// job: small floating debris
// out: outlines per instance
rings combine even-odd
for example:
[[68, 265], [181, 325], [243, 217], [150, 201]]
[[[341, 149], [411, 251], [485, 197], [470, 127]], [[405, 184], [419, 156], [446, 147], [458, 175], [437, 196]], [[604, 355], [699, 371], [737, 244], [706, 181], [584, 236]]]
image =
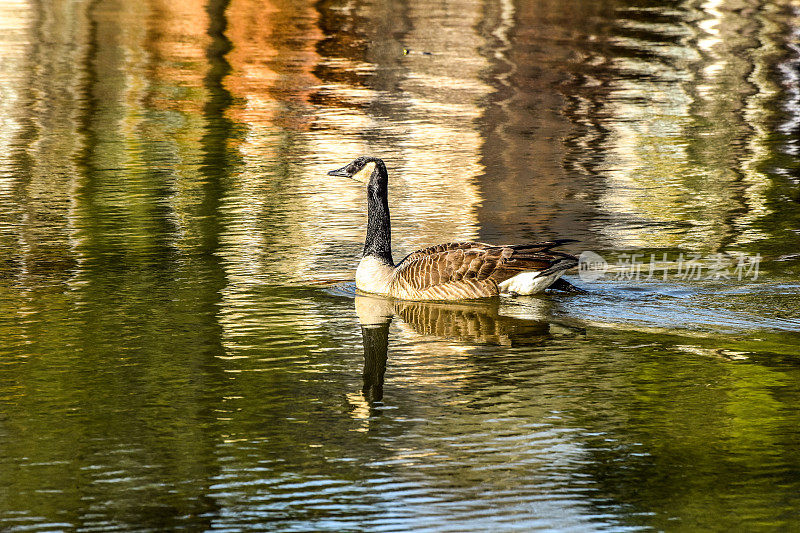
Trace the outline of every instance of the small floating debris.
[[720, 355], [728, 359], [733, 360], [748, 360], [751, 354], [749, 352], [735, 351], [736, 350], [721, 349], [719, 351]]
[[339, 284], [346, 283], [352, 280], [352, 278], [310, 278], [306, 283], [313, 286], [331, 286]]
[[416, 51], [412, 51], [411, 49], [404, 47], [403, 50], [403, 55], [413, 55], [411, 54], [418, 55], [425, 55], [429, 56], [434, 55], [430, 52], [424, 51], [418, 52]]
[[681, 351], [697, 355], [706, 356], [725, 359], [731, 361], [740, 361], [749, 360], [751, 354], [748, 352], [726, 349], [710, 348], [686, 345], [677, 345], [674, 347]]
[[352, 281], [339, 283], [324, 287], [322, 290], [326, 293], [332, 296], [350, 298], [355, 298], [357, 293], [356, 291], [355, 282]]

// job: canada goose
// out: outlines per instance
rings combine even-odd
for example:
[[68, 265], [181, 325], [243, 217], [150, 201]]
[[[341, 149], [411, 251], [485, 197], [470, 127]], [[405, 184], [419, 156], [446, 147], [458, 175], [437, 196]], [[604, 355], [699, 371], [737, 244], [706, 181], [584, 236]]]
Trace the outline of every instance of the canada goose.
[[388, 204], [388, 174], [384, 163], [380, 158], [361, 156], [342, 168], [327, 173], [332, 176], [348, 177], [367, 184], [368, 223], [363, 255], [356, 272], [356, 286], [360, 291], [407, 300], [457, 300], [490, 297], [504, 293], [514, 295], [528, 295], [544, 291], [558, 280], [562, 282], [554, 287], [564, 290], [583, 292], [560, 278], [564, 271], [578, 265], [578, 259], [570, 254], [551, 250], [555, 247], [574, 240], [566, 239], [519, 245], [493, 245], [477, 242], [455, 242], [436, 245], [413, 252], [395, 266], [392, 258], [390, 218]]

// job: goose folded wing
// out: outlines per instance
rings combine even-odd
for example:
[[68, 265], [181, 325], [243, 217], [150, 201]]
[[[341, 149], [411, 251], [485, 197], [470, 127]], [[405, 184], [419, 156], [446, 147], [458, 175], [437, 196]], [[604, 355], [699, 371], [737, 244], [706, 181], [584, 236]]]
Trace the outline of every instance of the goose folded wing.
[[526, 245], [496, 246], [473, 242], [449, 243], [424, 249], [409, 255], [398, 266], [394, 276], [397, 294], [409, 299], [420, 298], [447, 300], [469, 298], [479, 298], [497, 295], [500, 291], [498, 287], [501, 283], [523, 272], [535, 271], [544, 274], [568, 269], [578, 264], [577, 258], [571, 254], [550, 250], [554, 247], [570, 240], [561, 240]]
[[490, 278], [501, 258], [500, 249], [479, 243], [450, 243], [438, 246], [442, 251], [435, 251], [433, 247], [413, 253], [398, 265], [394, 278], [397, 294], [409, 298], [422, 298], [446, 300], [494, 296], [499, 292], [496, 282]]
[[471, 241], [460, 241], [440, 244], [421, 249], [411, 253], [398, 263], [398, 267], [408, 262], [412, 262], [423, 257], [456, 250], [483, 249], [491, 247], [491, 245], [483, 243]]

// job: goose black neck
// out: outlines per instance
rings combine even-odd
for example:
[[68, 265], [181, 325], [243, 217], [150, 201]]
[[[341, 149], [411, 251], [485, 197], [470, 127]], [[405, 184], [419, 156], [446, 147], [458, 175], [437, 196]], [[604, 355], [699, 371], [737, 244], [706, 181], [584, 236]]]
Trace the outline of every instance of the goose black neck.
[[381, 160], [377, 160], [367, 188], [368, 222], [365, 244], [363, 255], [375, 257], [393, 265], [391, 250], [391, 239], [390, 218], [388, 204], [388, 175], [384, 164]]

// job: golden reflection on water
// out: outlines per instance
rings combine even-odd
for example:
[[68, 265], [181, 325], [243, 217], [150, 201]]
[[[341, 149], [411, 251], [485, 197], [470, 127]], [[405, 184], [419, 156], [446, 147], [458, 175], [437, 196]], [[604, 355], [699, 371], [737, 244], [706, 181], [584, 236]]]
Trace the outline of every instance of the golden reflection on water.
[[[783, 3], [746, 10], [721, 0], [679, 10], [658, 6], [646, 12], [624, 5], [591, 4], [556, 9], [548, 2], [443, 5], [420, 2], [343, 6], [238, 0], [210, 7], [200, 1], [52, 3], [36, 8], [23, 2], [4, 5], [3, 72], [2, 185], [10, 212], [22, 205], [8, 195], [22, 193], [26, 212], [21, 230], [10, 229], [4, 237], [22, 244], [23, 264], [58, 256], [64, 265], [83, 261], [84, 250], [102, 247], [140, 256], [172, 249], [187, 253], [215, 239], [229, 279], [248, 284], [346, 276], [355, 264], [365, 222], [363, 190], [346, 180], [330, 179], [325, 171], [367, 151], [386, 158], [391, 174], [391, 200], [397, 256], [433, 242], [460, 239], [518, 240], [562, 236], [580, 237], [589, 246], [678, 248], [720, 250], [770, 237], [760, 222], [774, 211], [767, 200], [774, 178], [764, 171], [775, 151], [773, 132], [783, 91], [772, 66], [785, 56], [791, 20]], [[49, 44], [26, 55], [25, 42], [46, 38]], [[197, 219], [218, 214], [220, 224], [212, 230]], [[601, 18], [614, 18], [611, 27], [597, 26]], [[225, 174], [209, 179], [204, 168]]]
[[[769, 237], [757, 223], [771, 212], [766, 197], [771, 181], [763, 170], [774, 149], [770, 135], [778, 90], [768, 73], [783, 50], [787, 22], [781, 9], [739, 9], [739, 2], [708, 1], [699, 5], [698, 23], [675, 34], [675, 27], [640, 22], [637, 29], [655, 36], [668, 34], [671, 41], [653, 49], [660, 68], [654, 70], [652, 61], [628, 60], [618, 63], [619, 69], [635, 74], [611, 90], [609, 107], [615, 118], [607, 123], [613, 133], [607, 156], [608, 186], [600, 203], [620, 221], [633, 220], [641, 224], [687, 222], [689, 229], [678, 231], [643, 232], [640, 225], [613, 224], [601, 229], [615, 242], [630, 246], [679, 247], [704, 250], [720, 250]], [[641, 46], [643, 42], [627, 41], [624, 46]]]
[[[325, 171], [363, 153], [375, 153], [387, 159], [392, 177], [394, 243], [399, 255], [431, 242], [476, 236], [475, 210], [481, 199], [472, 182], [478, 172], [479, 134], [470, 125], [479, 115], [478, 102], [491, 88], [477, 81], [465, 86], [452, 84], [453, 76], [466, 73], [476, 78], [484, 64], [454, 55], [403, 57], [401, 41], [388, 41], [369, 60], [336, 56], [338, 41], [350, 37], [335, 33], [325, 37], [316, 29], [321, 15], [311, 8], [304, 10], [293, 4], [273, 4], [262, 19], [247, 14], [262, 8], [245, 2], [233, 2], [228, 9], [228, 37], [236, 44], [227, 58], [232, 69], [224, 82], [236, 103], [227, 114], [246, 129], [236, 148], [242, 159], [241, 171], [231, 174], [233, 194], [224, 209], [231, 222], [225, 256], [233, 270], [254, 280], [272, 275], [287, 280], [323, 275], [330, 267], [331, 243], [339, 243], [356, 259], [366, 221], [364, 190], [348, 180], [331, 179]], [[381, 74], [368, 82], [343, 83], [336, 78], [361, 64]], [[369, 16], [386, 16], [404, 26], [419, 27], [429, 11], [409, 12], [400, 20], [390, 10]], [[427, 35], [426, 46], [443, 49], [454, 34]], [[464, 10], [453, 24], [458, 28], [475, 24], [477, 11]], [[475, 48], [480, 42], [473, 29], [458, 38]], [[268, 246], [277, 247], [281, 261], [263, 261]], [[268, 238], [263, 224], [266, 218], [280, 239]], [[326, 59], [316, 52], [323, 44], [335, 53]], [[415, 58], [420, 60], [415, 76], [409, 75]]]
[[[486, 64], [476, 52], [480, 41], [473, 27], [479, 15], [477, 4], [466, 3], [455, 13], [448, 11], [446, 6], [405, 7], [398, 13], [380, 4], [365, 8], [364, 17], [385, 22], [376, 31], [385, 31], [386, 40], [368, 57], [343, 57], [323, 59], [318, 94], [326, 106], [317, 118], [310, 148], [314, 162], [334, 161], [338, 166], [363, 153], [379, 155], [387, 160], [391, 179], [390, 193], [394, 232], [394, 244], [400, 255], [429, 243], [476, 236], [476, 210], [481, 198], [474, 185], [474, 177], [482, 170], [479, 161], [480, 137], [473, 124], [480, 114], [477, 103], [492, 90], [478, 78]], [[362, 241], [365, 222], [364, 191], [351, 183], [332, 181], [312, 166], [308, 179], [340, 199], [320, 204], [332, 206], [334, 218], [347, 217], [354, 223], [340, 237], [355, 242]], [[429, 20], [446, 20], [455, 30], [428, 32]], [[336, 45], [349, 37], [333, 32], [327, 41], [335, 56], [338, 52]], [[374, 76], [352, 79], [344, 74], [350, 68]], [[413, 47], [411, 55], [403, 56], [404, 45]], [[364, 27], [357, 30], [369, 36], [372, 29]], [[438, 50], [437, 54], [423, 55], [428, 50]], [[450, 46], [455, 38], [459, 46]]]
[[[0, 148], [5, 155], [14, 150], [14, 141], [22, 126], [20, 118], [15, 111], [19, 109], [23, 100], [23, 90], [20, 76], [24, 76], [28, 57], [26, 46], [29, 41], [27, 30], [33, 17], [32, 10], [24, 1], [4, 2], [0, 5], [0, 60], [3, 76], [0, 76]], [[7, 195], [11, 186], [13, 174], [5, 163], [0, 176], [0, 192]]]
[[238, 320], [252, 307], [253, 288], [350, 277], [359, 257], [366, 217], [363, 187], [325, 174], [363, 152], [383, 156], [388, 163], [396, 258], [427, 244], [457, 239], [520, 240], [577, 236], [585, 247], [654, 247], [717, 251], [776, 237], [762, 221], [777, 208], [768, 201], [778, 178], [766, 170], [776, 153], [775, 124], [791, 122], [780, 112], [781, 99], [791, 99], [772, 66], [797, 61], [787, 51], [796, 19], [781, 2], [747, 10], [722, 0], [681, 8], [653, 7], [646, 11], [620, 3], [581, 3], [558, 7], [551, 1], [431, 4], [425, 2], [328, 5], [282, 1], [213, 3], [194, 1], [107, 2], [3, 3], [0, 193], [4, 275], [22, 280], [39, 273], [78, 289], [92, 279], [95, 268], [118, 264], [137, 269], [163, 260], [178, 270], [207, 255], [219, 259], [220, 320], [235, 338]]

